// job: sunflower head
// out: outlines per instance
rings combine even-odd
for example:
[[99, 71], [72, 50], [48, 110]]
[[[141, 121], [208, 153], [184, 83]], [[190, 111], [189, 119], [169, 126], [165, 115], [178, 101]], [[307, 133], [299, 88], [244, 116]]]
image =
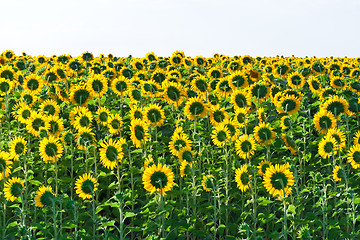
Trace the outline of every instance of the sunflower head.
[[92, 174], [88, 173], [85, 173], [76, 180], [75, 184], [75, 188], [76, 192], [79, 196], [81, 198], [84, 200], [93, 198], [94, 195], [97, 189], [97, 185], [98, 185], [96, 178], [93, 177]]
[[5, 183], [4, 190], [4, 194], [6, 199], [13, 202], [21, 196], [24, 190], [24, 181], [17, 177], [12, 177]]
[[275, 164], [277, 165], [272, 165], [268, 167], [265, 173], [263, 181], [265, 187], [268, 192], [275, 197], [281, 199], [288, 196], [291, 192], [292, 190], [291, 186], [295, 183], [293, 174], [290, 170], [289, 167], [290, 168], [289, 164], [285, 164], [283, 165]]
[[275, 138], [275, 134], [272, 127], [271, 128], [269, 123], [265, 124], [265, 122], [261, 122], [259, 125], [254, 128], [254, 132], [255, 138], [257, 141], [259, 143], [263, 145], [267, 145], [271, 143]]
[[35, 206], [42, 208], [42, 207], [49, 206], [53, 206], [55, 203], [55, 196], [54, 194], [51, 186], [47, 187], [43, 186], [36, 191], [35, 200]]
[[202, 185], [204, 190], [208, 192], [214, 190], [215, 190], [217, 183], [216, 185], [216, 180], [214, 176], [211, 174], [207, 174], [209, 175], [204, 175], [202, 181]]
[[242, 192], [246, 192], [249, 188], [251, 184], [251, 178], [253, 176], [249, 174], [248, 170], [248, 166], [249, 165], [245, 164], [239, 168], [235, 170], [235, 180], [237, 184], [237, 186]]
[[142, 178], [145, 190], [146, 190], [152, 194], [153, 193], [157, 192], [163, 195], [163, 196], [167, 194], [165, 193], [169, 191], [173, 188], [174, 182], [174, 175], [170, 168], [165, 165], [163, 165], [159, 163], [158, 165], [153, 165], [150, 167], [146, 168], [143, 174]]

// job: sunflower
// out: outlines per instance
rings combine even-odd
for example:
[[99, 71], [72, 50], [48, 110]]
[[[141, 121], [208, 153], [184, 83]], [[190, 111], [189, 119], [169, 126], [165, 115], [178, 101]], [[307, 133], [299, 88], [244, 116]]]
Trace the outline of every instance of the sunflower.
[[235, 111], [234, 120], [235, 123], [237, 127], [242, 128], [246, 126], [249, 118], [249, 113], [248, 115], [249, 109], [250, 108], [240, 108]]
[[44, 138], [40, 141], [39, 146], [39, 151], [40, 155], [44, 162], [51, 163], [58, 161], [61, 157], [64, 150], [64, 149], [59, 139], [53, 136], [49, 136], [48, 138]]
[[149, 62], [156, 61], [157, 61], [157, 56], [153, 53], [155, 52], [150, 52], [145, 55], [145, 59], [149, 61]]
[[186, 101], [184, 109], [184, 113], [190, 121], [191, 120], [195, 120], [195, 118], [201, 118], [205, 116], [207, 114], [208, 110], [208, 109], [204, 101], [199, 97], [194, 97], [190, 98]]
[[282, 165], [278, 164], [274, 165], [270, 165], [267, 169], [264, 176], [263, 177], [263, 183], [267, 191], [273, 196], [279, 198], [277, 199], [281, 199], [288, 196], [291, 192], [292, 191], [292, 187], [295, 183], [293, 174], [289, 169], [290, 167], [288, 163]]
[[60, 107], [55, 101], [51, 99], [48, 99], [41, 103], [41, 105], [39, 107], [41, 111], [42, 112], [46, 114], [47, 116], [54, 115], [58, 116], [60, 113]]
[[15, 110], [17, 111], [13, 111], [13, 113], [18, 121], [22, 123], [26, 123], [29, 118], [30, 118], [32, 110], [31, 110], [30, 106], [27, 105], [23, 102], [22, 102], [18, 105], [19, 107]]
[[223, 75], [223, 73], [220, 68], [217, 67], [213, 67], [209, 70], [208, 70], [207, 74], [210, 79], [218, 79], [222, 77]]
[[342, 175], [341, 177], [342, 172], [342, 168], [341, 170], [340, 166], [335, 166], [335, 168], [333, 170], [333, 174], [332, 176], [334, 180], [335, 181], [337, 182], [342, 180]]
[[94, 147], [96, 142], [95, 138], [95, 134], [92, 132], [90, 128], [80, 128], [76, 136], [76, 141], [77, 147], [79, 150], [83, 150], [91, 145], [94, 145]]
[[44, 81], [43, 80], [40, 76], [33, 74], [26, 76], [22, 85], [25, 90], [30, 92], [34, 94], [40, 93], [44, 85]]
[[63, 119], [62, 119], [55, 115], [49, 115], [51, 116], [47, 116], [46, 123], [47, 127], [46, 128], [49, 134], [55, 137], [59, 137], [63, 131], [64, 128], [64, 124]]
[[255, 84], [251, 85], [249, 91], [251, 97], [255, 97], [256, 101], [260, 102], [260, 103], [266, 100], [267, 96], [268, 98], [270, 94], [270, 92], [269, 88], [265, 82], [261, 81], [260, 81]]
[[182, 161], [184, 162], [181, 162], [180, 169], [180, 175], [182, 179], [186, 174], [190, 172], [190, 168], [191, 169], [193, 165], [190, 163], [186, 161]]
[[266, 160], [262, 160], [264, 161], [261, 161], [257, 167], [258, 169], [258, 173], [260, 176], [264, 176], [266, 171], [272, 164], [272, 163]]
[[82, 84], [78, 84], [80, 85], [74, 85], [70, 90], [70, 101], [74, 104], [81, 106], [86, 106], [88, 101], [92, 96], [92, 92], [91, 91], [87, 89], [86, 85]]
[[120, 163], [124, 155], [122, 150], [122, 146], [120, 142], [116, 140], [114, 140], [110, 138], [108, 142], [107, 141], [103, 141], [100, 145], [100, 161], [103, 166], [108, 169], [112, 170], [116, 167], [118, 163]]
[[275, 134], [272, 127], [270, 127], [270, 124], [265, 124], [265, 122], [261, 122], [259, 125], [254, 128], [254, 135], [257, 142], [263, 145], [267, 145], [272, 143], [271, 142], [275, 139]]
[[174, 174], [168, 166], [158, 163], [160, 164], [155, 165], [155, 164], [145, 169], [142, 178], [145, 190], [149, 192], [152, 194], [156, 192], [158, 192], [164, 196], [167, 194], [165, 193], [169, 191], [173, 188], [174, 182]]
[[279, 78], [286, 75], [290, 70], [291, 69], [289, 65], [284, 61], [279, 61], [281, 62], [277, 62], [276, 65], [273, 66], [273, 72], [272, 72], [274, 76], [275, 77]]
[[92, 95], [93, 95], [100, 98], [107, 93], [108, 89], [108, 80], [103, 75], [97, 74], [98, 75], [93, 75], [88, 79], [87, 84], [87, 88], [91, 91]]
[[53, 206], [55, 198], [53, 191], [51, 186], [45, 187], [46, 186], [42, 186], [36, 191], [35, 200], [35, 206], [41, 208], [45, 206]]
[[153, 126], [159, 126], [163, 125], [165, 119], [165, 115], [164, 111], [161, 106], [154, 104], [150, 104], [146, 106], [144, 110], [144, 118], [147, 123]]
[[215, 145], [219, 147], [223, 147], [224, 146], [226, 142], [230, 142], [230, 133], [227, 127], [223, 124], [220, 124], [215, 127], [215, 128], [212, 132], [212, 133], [211, 137], [214, 144]]
[[300, 109], [301, 103], [300, 99], [292, 95], [283, 95], [277, 103], [277, 111], [280, 113], [286, 113], [291, 115], [297, 113]]
[[250, 79], [255, 82], [259, 81], [261, 78], [261, 73], [256, 69], [252, 66], [248, 66], [250, 67], [247, 66], [247, 73]]
[[114, 93], [118, 96], [123, 96], [127, 95], [127, 91], [129, 90], [130, 86], [130, 82], [128, 78], [121, 76], [119, 77], [114, 79], [111, 83], [111, 88]]
[[229, 75], [228, 77], [229, 83], [232, 89], [243, 88], [247, 87], [249, 85], [247, 77], [242, 71], [236, 71]]
[[75, 184], [75, 188], [76, 192], [79, 196], [81, 198], [84, 200], [93, 198], [97, 189], [97, 185], [98, 185], [96, 178], [93, 177], [92, 174], [89, 173], [85, 173], [76, 180]]
[[110, 114], [108, 122], [109, 132], [111, 134], [120, 134], [121, 128], [123, 126], [123, 122], [121, 116], [118, 114]]
[[24, 190], [24, 181], [17, 177], [12, 177], [5, 183], [4, 188], [4, 196], [7, 201], [11, 201], [12, 202], [18, 199], [22, 194]]
[[316, 76], [310, 76], [307, 80], [307, 82], [309, 86], [310, 91], [314, 94], [319, 94], [321, 91], [322, 86], [320, 82]]
[[245, 108], [250, 106], [251, 104], [251, 94], [245, 89], [236, 89], [231, 95], [231, 99], [230, 101], [233, 105], [235, 109], [236, 110], [240, 108]]
[[336, 89], [346, 90], [345, 89], [347, 88], [347, 84], [344, 78], [340, 77], [333, 77], [330, 82], [330, 86]]
[[137, 59], [133, 58], [132, 60], [132, 64], [133, 68], [139, 71], [140, 71], [144, 69], [144, 65], [140, 59]]
[[335, 138], [331, 136], [326, 136], [319, 142], [318, 147], [318, 152], [321, 157], [324, 158], [324, 159], [336, 154], [338, 150], [338, 144]]
[[335, 89], [331, 88], [326, 87], [328, 88], [323, 88], [320, 90], [319, 97], [320, 101], [324, 101], [329, 98], [329, 97], [334, 96], [338, 94]]
[[222, 79], [221, 77], [216, 85], [216, 87], [215, 92], [219, 94], [221, 96], [226, 97], [231, 95], [233, 91], [230, 84], [228, 79], [227, 77], [223, 77]]
[[116, 70], [111, 68], [106, 68], [108, 69], [104, 69], [102, 73], [103, 76], [109, 81], [111, 81], [115, 79], [117, 75]]
[[249, 175], [248, 169], [248, 165], [246, 163], [239, 168], [238, 167], [235, 171], [235, 182], [237, 183], [237, 187], [243, 192], [245, 192], [250, 188], [251, 184], [251, 179], [252, 175]]
[[214, 190], [216, 185], [216, 181], [214, 176], [211, 174], [207, 174], [209, 175], [204, 175], [202, 181], [202, 185], [204, 190], [208, 192]]
[[150, 79], [154, 81], [160, 85], [162, 85], [162, 84], [165, 80], [167, 76], [166, 77], [166, 73], [165, 71], [161, 69], [158, 69], [154, 71], [151, 76]]
[[303, 77], [301, 73], [295, 72], [294, 72], [287, 77], [287, 82], [290, 87], [294, 89], [299, 89], [303, 88], [306, 82], [304, 77]]
[[17, 81], [18, 77], [18, 76], [14, 70], [11, 66], [7, 65], [8, 66], [2, 66], [4, 67], [0, 68], [0, 78], [4, 78], [9, 80], [14, 83]]
[[355, 81], [350, 82], [349, 86], [348, 84], [348, 88], [350, 89], [350, 91], [358, 95], [360, 95], [360, 83], [358, 80]]
[[11, 170], [13, 162], [11, 160], [11, 156], [8, 152], [0, 151], [0, 180], [1, 180], [7, 177], [11, 174]]
[[334, 114], [328, 111], [322, 110], [321, 110], [315, 114], [313, 120], [316, 130], [320, 133], [324, 134], [331, 128], [335, 128], [337, 124]]
[[235, 149], [238, 156], [243, 159], [249, 159], [250, 157], [250, 156], [254, 155], [254, 153], [256, 149], [256, 143], [253, 137], [248, 136], [247, 134], [243, 134], [235, 143]]
[[234, 120], [225, 119], [223, 123], [228, 129], [230, 134], [230, 141], [233, 142], [237, 140], [235, 139], [239, 139], [238, 138], [239, 131], [237, 131], [237, 122]]
[[188, 136], [184, 133], [182, 128], [180, 127], [178, 127], [175, 131], [172, 137], [171, 136], [171, 141], [170, 141], [168, 146], [170, 150], [171, 153], [175, 156], [177, 156], [182, 149], [185, 148], [190, 148], [191, 150], [191, 140], [189, 140]]
[[10, 79], [0, 78], [0, 96], [2, 96], [9, 95], [11, 91], [12, 91], [14, 87], [14, 83], [9, 80]]
[[355, 145], [360, 144], [360, 131], [357, 131], [353, 137], [353, 142], [354, 140], [353, 144]]
[[15, 59], [15, 54], [13, 50], [7, 50], [3, 52], [2, 55], [9, 60], [13, 59], [14, 57]]
[[281, 137], [283, 140], [286, 146], [294, 156], [295, 152], [296, 154], [296, 148], [297, 148], [294, 140], [287, 135], [288, 134], [283, 133], [282, 132]]
[[73, 125], [74, 127], [75, 122], [75, 118], [78, 116], [89, 113], [92, 114], [88, 108], [83, 106], [77, 106], [73, 109], [72, 109], [69, 115], [69, 119], [72, 126]]
[[96, 121], [103, 126], [107, 126], [109, 117], [110, 115], [110, 110], [109, 112], [108, 108], [104, 107], [101, 107], [97, 110], [96, 115]]
[[25, 154], [25, 153], [27, 150], [27, 142], [26, 142], [24, 137], [21, 136], [19, 137], [16, 136], [12, 138], [11, 141], [9, 149], [9, 151], [11, 159], [15, 160], [19, 160], [19, 155], [21, 154]]
[[144, 165], [144, 169], [145, 169], [149, 167], [154, 164], [154, 160], [153, 159], [150, 155], [149, 157], [145, 157]]
[[29, 133], [35, 137], [38, 137], [39, 135], [39, 131], [42, 129], [48, 130], [46, 128], [47, 124], [46, 119], [46, 117], [43, 113], [34, 111], [31, 111], [30, 116], [26, 121], [26, 129]]
[[328, 98], [325, 102], [320, 108], [323, 110], [329, 111], [335, 115], [333, 116], [337, 118], [341, 113], [347, 114], [348, 112], [349, 105], [345, 98], [341, 96], [336, 95]]
[[92, 124], [92, 119], [93, 117], [91, 112], [90, 111], [86, 111], [86, 112], [80, 114], [76, 116], [74, 122], [73, 127], [78, 130], [82, 128], [91, 128]]
[[141, 90], [134, 86], [132, 86], [129, 88], [128, 95], [130, 98], [130, 103], [134, 103], [133, 104], [141, 101], [142, 97], [142, 94]]
[[229, 119], [228, 112], [218, 104], [219, 105], [211, 106], [210, 109], [210, 121], [212, 124], [212, 125], [216, 127], [217, 126], [220, 124], [222, 124], [225, 120]]
[[140, 148], [142, 147], [141, 144], [145, 144], [149, 139], [149, 133], [148, 126], [143, 120], [139, 119], [133, 119], [131, 122], [130, 127], [131, 133], [131, 137], [130, 137], [135, 147]]
[[341, 151], [345, 148], [346, 142], [346, 137], [344, 132], [336, 128], [332, 128], [328, 129], [326, 136], [330, 136], [335, 138], [338, 146], [339, 147], [339, 151]]
[[202, 76], [196, 76], [191, 82], [192, 88], [193, 86], [194, 91], [203, 96], [205, 96], [210, 90], [210, 86], [206, 77]]
[[351, 147], [350, 148], [347, 153], [347, 159], [348, 161], [354, 169], [356, 169], [360, 168], [360, 144], [356, 144]]
[[162, 84], [163, 93], [163, 97], [168, 104], [173, 104], [177, 106], [182, 102], [186, 93], [185, 92], [183, 87], [178, 83], [166, 81]]
[[282, 116], [280, 120], [280, 127], [283, 129], [281, 130], [285, 130], [287, 129], [291, 126], [292, 122], [290, 116], [288, 115], [284, 115], [286, 116]]
[[206, 59], [204, 57], [200, 56], [196, 56], [196, 58], [194, 60], [194, 64], [201, 67], [204, 67], [206, 63]]

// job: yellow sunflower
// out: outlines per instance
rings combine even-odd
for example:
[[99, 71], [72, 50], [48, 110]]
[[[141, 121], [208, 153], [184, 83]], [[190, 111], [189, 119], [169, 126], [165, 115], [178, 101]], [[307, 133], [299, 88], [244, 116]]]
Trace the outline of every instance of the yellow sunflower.
[[172, 104], [176, 106], [179, 106], [182, 102], [186, 94], [181, 84], [167, 81], [164, 81], [162, 85], [163, 92], [162, 95], [164, 99], [168, 104]]
[[11, 91], [12, 91], [14, 87], [14, 83], [9, 80], [10, 79], [0, 78], [0, 96], [2, 96], [9, 95]]
[[90, 128], [80, 128], [76, 136], [76, 141], [77, 147], [79, 150], [83, 150], [91, 145], [95, 146], [96, 144], [95, 134], [94, 134]]
[[55, 199], [54, 199], [55, 197], [51, 186], [45, 187], [46, 186], [42, 186], [36, 191], [35, 200], [35, 206], [41, 208], [45, 206], [53, 206]]
[[26, 128], [29, 133], [35, 137], [38, 137], [39, 135], [40, 130], [45, 129], [46, 131], [46, 125], [47, 127], [46, 121], [46, 117], [43, 113], [34, 111], [31, 111], [30, 116], [26, 121]]
[[24, 137], [20, 136], [16, 136], [12, 138], [11, 141], [9, 149], [10, 157], [14, 160], [19, 160], [19, 155], [21, 154], [25, 154], [25, 153], [27, 150], [27, 142], [26, 142]]
[[339, 151], [341, 151], [345, 148], [346, 144], [346, 137], [344, 132], [336, 128], [330, 128], [332, 129], [328, 129], [326, 136], [331, 136], [335, 138], [337, 142], [338, 148], [339, 146]]
[[60, 112], [60, 107], [55, 101], [51, 99], [48, 99], [41, 103], [41, 105], [39, 107], [41, 111], [42, 112], [46, 114], [47, 116], [52, 115], [54, 115], [59, 116]]
[[93, 117], [91, 112], [89, 111], [85, 111], [87, 112], [81, 113], [77, 116], [75, 118], [74, 122], [73, 127], [78, 130], [82, 128], [91, 128], [92, 126], [92, 121]]
[[243, 192], [245, 192], [250, 188], [251, 184], [250, 180], [251, 180], [252, 175], [249, 174], [248, 170], [248, 166], [246, 163], [239, 168], [238, 167], [235, 171], [235, 182], [237, 183], [237, 187]]
[[342, 172], [342, 168], [341, 170], [340, 166], [335, 166], [335, 168], [333, 170], [333, 174], [332, 176], [334, 180], [335, 181], [337, 182], [342, 180], [342, 175], [341, 177]]
[[336, 96], [331, 96], [326, 100], [324, 104], [321, 105], [320, 109], [326, 111], [330, 112], [337, 118], [341, 113], [348, 114], [348, 111], [349, 105], [345, 98], [342, 96], [334, 95]]
[[97, 189], [98, 184], [96, 178], [93, 177], [92, 174], [88, 173], [85, 173], [76, 180], [75, 185], [75, 190], [76, 192], [79, 196], [81, 198], [84, 200], [88, 199], [92, 199]]
[[130, 82], [128, 78], [121, 76], [119, 77], [114, 79], [111, 83], [111, 88], [114, 93], [118, 96], [123, 97], [126, 95], [127, 95], [127, 91], [129, 90], [130, 86]]
[[146, 106], [144, 110], [144, 118], [147, 123], [153, 126], [159, 126], [163, 125], [165, 119], [165, 115], [164, 111], [161, 106], [154, 104], [150, 104]]
[[281, 137], [283, 140], [286, 146], [294, 156], [295, 152], [296, 154], [296, 148], [297, 148], [294, 140], [287, 135], [288, 134], [283, 133], [282, 132]]
[[257, 142], [263, 145], [269, 145], [275, 138], [275, 132], [274, 134], [273, 129], [268, 122], [266, 125], [265, 122], [261, 122], [259, 125], [254, 128], [254, 135]]
[[238, 109], [245, 108], [249, 107], [251, 104], [251, 94], [246, 90], [248, 89], [236, 89], [231, 95], [231, 99], [230, 101], [236, 110]]
[[130, 107], [130, 119], [133, 120], [138, 119], [142, 120], [143, 118], [143, 113], [142, 109], [139, 108], [135, 105], [134, 105]]
[[277, 103], [277, 111], [280, 113], [286, 113], [291, 115], [296, 113], [300, 110], [301, 104], [301, 103], [300, 99], [292, 95], [283, 95], [279, 100]]
[[184, 109], [184, 113], [190, 121], [191, 120], [195, 120], [195, 118], [201, 118], [205, 116], [208, 112], [208, 110], [207, 106], [203, 100], [199, 97], [194, 97], [190, 98], [186, 101]]
[[292, 88], [295, 89], [299, 89], [303, 88], [306, 82], [304, 77], [303, 77], [301, 73], [295, 72], [291, 73], [293, 74], [288, 75], [287, 80], [288, 85]]
[[347, 159], [350, 164], [351, 164], [354, 169], [356, 169], [360, 168], [360, 144], [356, 144], [352, 146], [351, 146], [347, 153]]
[[331, 136], [326, 136], [319, 142], [318, 147], [318, 151], [319, 155], [323, 158], [326, 158], [336, 154], [338, 150], [338, 144], [335, 138]]
[[227, 127], [223, 124], [219, 124], [219, 125], [215, 127], [215, 128], [212, 132], [212, 133], [211, 137], [214, 144], [215, 145], [219, 147], [223, 147], [224, 146], [226, 142], [230, 142], [230, 133]]
[[140, 148], [142, 147], [141, 144], [145, 144], [149, 139], [149, 133], [148, 126], [143, 120], [139, 119], [135, 119], [133, 120], [132, 120], [130, 125], [131, 135], [130, 137], [135, 147]]
[[112, 170], [116, 167], [119, 162], [120, 164], [124, 155], [122, 150], [122, 146], [120, 142], [116, 140], [114, 140], [110, 138], [108, 142], [105, 139], [100, 145], [100, 161], [103, 166], [108, 169]]
[[267, 83], [263, 81], [260, 81], [250, 86], [249, 93], [252, 95], [250, 96], [255, 98], [255, 101], [257, 101], [260, 103], [266, 101], [266, 100], [270, 95], [270, 88]]
[[108, 125], [109, 129], [109, 133], [113, 134], [115, 135], [120, 134], [121, 128], [123, 126], [123, 122], [121, 116], [118, 114], [112, 114], [109, 116]]
[[286, 115], [282, 117], [281, 116], [280, 122], [280, 126], [282, 129], [283, 130], [289, 129], [290, 125], [291, 127], [292, 122], [290, 116]]
[[203, 96], [204, 96], [210, 91], [210, 87], [207, 78], [203, 76], [196, 76], [191, 82], [191, 84], [193, 88], [194, 91]]
[[15, 116], [15, 117], [18, 121], [22, 123], [26, 123], [29, 118], [30, 118], [32, 110], [31, 109], [29, 105], [27, 105], [23, 102], [21, 102], [16, 109], [12, 112]]
[[262, 160], [264, 161], [261, 161], [257, 167], [258, 169], [258, 173], [260, 176], [264, 176], [267, 169], [268, 168], [272, 165], [272, 163], [266, 160]]
[[295, 183], [293, 174], [290, 170], [290, 167], [288, 163], [282, 165], [278, 164], [269, 166], [266, 171], [264, 176], [263, 177], [263, 183], [267, 191], [273, 196], [279, 198], [277, 199], [281, 199], [288, 196], [292, 191], [292, 187]]
[[59, 137], [63, 131], [64, 127], [64, 124], [63, 119], [62, 119], [55, 115], [49, 115], [51, 116], [47, 116], [46, 123], [48, 127], [46, 127], [49, 134], [55, 137]]
[[40, 155], [44, 162], [52, 163], [59, 160], [61, 157], [64, 150], [64, 149], [59, 139], [53, 136], [49, 136], [48, 138], [44, 138], [40, 141], [39, 146], [39, 151]]
[[160, 164], [160, 163], [156, 165], [153, 165], [145, 169], [142, 178], [143, 183], [145, 190], [151, 193], [152, 194], [156, 192], [158, 192], [164, 196], [166, 195], [166, 193], [172, 189], [174, 184], [174, 175], [170, 168], [166, 165]]
[[211, 174], [207, 174], [209, 175], [204, 175], [202, 181], [202, 185], [204, 190], [207, 192], [211, 191], [215, 189], [216, 183], [215, 177]]
[[229, 83], [232, 89], [245, 88], [249, 85], [247, 76], [241, 71], [236, 71], [229, 75], [228, 77]]
[[310, 91], [314, 94], [319, 94], [321, 92], [322, 86], [320, 82], [316, 76], [310, 76], [307, 80], [307, 82], [309, 86]]
[[106, 94], [108, 90], [108, 82], [107, 78], [102, 75], [98, 74], [90, 76], [90, 77], [87, 82], [87, 86], [90, 90], [94, 96], [99, 97], [99, 98]]
[[88, 90], [86, 85], [84, 84], [78, 84], [71, 87], [70, 92], [70, 100], [73, 104], [81, 106], [87, 106], [87, 102], [92, 98], [92, 92], [89, 90]]
[[229, 115], [225, 108], [221, 107], [220, 108], [220, 104], [218, 104], [210, 107], [210, 121], [212, 124], [212, 125], [216, 127], [217, 126], [220, 124], [221, 124], [225, 123], [223, 122], [229, 119]]
[[178, 127], [175, 131], [172, 137], [168, 147], [169, 147], [171, 153], [175, 156], [177, 156], [180, 151], [184, 148], [191, 148], [191, 140], [189, 140], [188, 136], [184, 133], [182, 127]]
[[44, 85], [44, 81], [40, 76], [33, 74], [26, 76], [22, 85], [24, 89], [25, 90], [30, 92], [34, 94], [40, 93], [41, 92]]
[[12, 177], [5, 183], [4, 188], [4, 195], [7, 201], [11, 201], [12, 202], [19, 198], [20, 197], [24, 190], [24, 181], [17, 177]]
[[253, 137], [251, 137], [246, 134], [243, 134], [237, 141], [236, 139], [235, 146], [236, 152], [239, 157], [243, 159], [249, 159], [250, 157], [250, 156], [254, 155], [254, 153], [256, 149], [256, 143]]
[[8, 152], [0, 151], [0, 180], [1, 180], [7, 177], [11, 174], [11, 170], [13, 162], [11, 161], [11, 157], [9, 153]]

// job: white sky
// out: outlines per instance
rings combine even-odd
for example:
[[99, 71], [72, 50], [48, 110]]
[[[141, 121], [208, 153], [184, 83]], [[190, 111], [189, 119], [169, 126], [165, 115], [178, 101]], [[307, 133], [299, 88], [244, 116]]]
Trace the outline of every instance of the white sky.
[[130, 54], [136, 57], [143, 57], [148, 52], [152, 51], [159, 56], [170, 56], [175, 50], [183, 50], [187, 56], [195, 57], [199, 55], [209, 57], [215, 52], [231, 56], [248, 54], [254, 57], [259, 56], [294, 55], [298, 57], [311, 56], [360, 57], [360, 51], [360, 0], [63, 0], [59, 1], [45, 0], [0, 0], [0, 53], [8, 49], [14, 50], [17, 56], [23, 52], [35, 56], [43, 54], [47, 56], [65, 54], [80, 55], [85, 51], [91, 52], [95, 55], [112, 53], [116, 56], [126, 57]]

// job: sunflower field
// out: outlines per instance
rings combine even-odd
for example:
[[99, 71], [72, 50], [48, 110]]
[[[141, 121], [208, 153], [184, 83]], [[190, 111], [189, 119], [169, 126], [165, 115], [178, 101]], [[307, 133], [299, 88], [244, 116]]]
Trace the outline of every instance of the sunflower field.
[[47, 57], [43, 56], [16, 55], [11, 49], [0, 54], [0, 239], [297, 239], [359, 239], [360, 167], [360, 58], [319, 58], [228, 56], [215, 53], [211, 58], [185, 56], [184, 51], [175, 51], [171, 57], [160, 57], [149, 51], [144, 58], [107, 56], [94, 57], [90, 51], [76, 57], [65, 55]]

